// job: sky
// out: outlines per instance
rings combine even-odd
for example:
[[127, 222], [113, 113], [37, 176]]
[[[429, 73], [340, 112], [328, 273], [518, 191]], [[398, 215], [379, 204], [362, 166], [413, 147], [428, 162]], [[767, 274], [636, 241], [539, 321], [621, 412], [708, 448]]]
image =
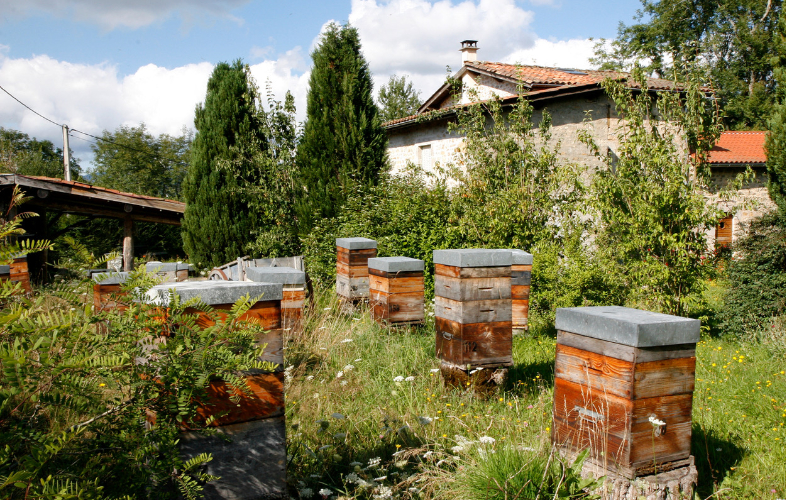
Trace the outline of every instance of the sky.
[[[629, 25], [641, 3], [635, 0], [368, 0], [290, 0], [286, 2], [263, 0], [0, 0], [0, 86], [32, 109], [55, 122], [93, 135], [144, 122], [151, 133], [176, 135], [193, 126], [194, 107], [204, 100], [206, 85], [215, 63], [240, 59], [248, 64], [263, 93], [268, 84], [280, 100], [288, 89], [295, 97], [298, 120], [304, 120], [312, 51], [319, 43], [320, 34], [329, 22], [349, 23], [358, 29], [364, 53], [373, 75], [376, 91], [393, 74], [409, 76], [425, 100], [443, 83], [448, 67], [454, 72], [461, 66], [460, 40], [478, 39], [478, 60], [589, 69], [595, 40], [615, 38], [620, 21]], [[0, 90], [0, 125], [62, 146], [62, 129], [38, 116]], [[70, 146], [84, 167], [90, 168], [90, 138], [72, 132]]]

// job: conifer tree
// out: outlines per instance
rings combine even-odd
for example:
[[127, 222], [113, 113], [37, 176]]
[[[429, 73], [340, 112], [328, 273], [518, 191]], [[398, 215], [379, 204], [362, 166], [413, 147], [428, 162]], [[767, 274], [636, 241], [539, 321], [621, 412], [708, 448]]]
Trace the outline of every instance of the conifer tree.
[[322, 36], [321, 42], [312, 54], [313, 64], [307, 101], [307, 119], [298, 152], [298, 160], [304, 192], [299, 201], [297, 210], [301, 233], [307, 233], [317, 219], [335, 216], [350, 194], [374, 184], [385, 167], [387, 137], [380, 120], [378, 109], [372, 97], [372, 82], [369, 67], [361, 52], [361, 46], [357, 30], [347, 25], [341, 26], [332, 23]]
[[241, 256], [252, 237], [252, 220], [241, 196], [236, 195], [240, 183], [256, 181], [225, 169], [223, 165], [249, 153], [251, 143], [264, 143], [264, 136], [260, 134], [257, 121], [256, 92], [247, 66], [238, 60], [231, 64], [223, 62], [216, 66], [209, 80], [204, 104], [197, 105], [195, 119], [196, 134], [193, 140], [191, 162], [183, 187], [183, 195], [187, 205], [182, 227], [184, 248], [192, 262], [199, 266], [212, 266], [221, 264]]
[[767, 156], [768, 188], [771, 199], [775, 202], [781, 214], [786, 214], [786, 66], [786, 12], [782, 12], [779, 21], [779, 30], [774, 49], [776, 62], [775, 75], [778, 85], [776, 99], [776, 104], [773, 108], [768, 124], [769, 132], [766, 144]]

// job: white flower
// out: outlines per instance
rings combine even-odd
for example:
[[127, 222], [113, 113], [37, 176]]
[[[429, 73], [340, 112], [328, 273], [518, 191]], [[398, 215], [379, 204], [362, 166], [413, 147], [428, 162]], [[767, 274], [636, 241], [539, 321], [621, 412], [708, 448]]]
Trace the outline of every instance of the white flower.
[[362, 361], [362, 358], [358, 358], [354, 360], [354, 362], [358, 362]]
[[413, 493], [419, 493], [420, 490], [418, 488], [414, 487], [410, 487], [408, 490], [408, 492]]
[[341, 386], [345, 386], [349, 383], [345, 380], [342, 380], [340, 384]]
[[355, 321], [361, 321], [361, 319], [359, 318], [352, 318], [354, 322]]
[[326, 329], [326, 328], [327, 327], [323, 326], [318, 328], [319, 330]]
[[333, 413], [331, 416], [335, 419], [339, 419], [339, 420], [347, 418], [342, 414], [340, 413]]
[[471, 375], [479, 371], [483, 370], [483, 367], [480, 367], [475, 369], [471, 371], [470, 371], [469, 375]]
[[306, 381], [307, 380], [309, 381], [314, 379], [314, 375], [310, 375], [306, 377]]
[[404, 377], [402, 376], [397, 376], [392, 380], [395, 382], [402, 382], [404, 381]]
[[333, 493], [330, 489], [324, 488], [322, 489], [320, 489], [319, 494], [324, 497], [326, 498], [331, 496]]
[[451, 448], [451, 450], [452, 452], [458, 454], [456, 453], [460, 453], [464, 451], [464, 448], [461, 446], [455, 446]]
[[427, 458], [433, 454], [433, 451], [429, 451], [427, 452], [421, 457], [426, 458]]
[[654, 426], [661, 426], [665, 425], [665, 422], [661, 420], [657, 419], [655, 415], [651, 415], [648, 420]]
[[327, 348], [323, 347], [318, 348], [321, 350], [327, 350]]
[[352, 467], [357, 467], [362, 465], [362, 463], [360, 462], [354, 461], [349, 464]]
[[441, 370], [437, 368], [433, 369], [430, 369], [430, 372], [433, 373], [437, 373]]
[[345, 479], [346, 482], [351, 483], [356, 483], [360, 479], [358, 475], [355, 472], [348, 474]]
[[354, 340], [350, 338], [346, 338], [342, 340], [341, 343], [348, 343], [353, 341]]
[[362, 479], [359, 479], [357, 483], [358, 487], [363, 488], [369, 488], [373, 487], [373, 484], [361, 478]]
[[325, 311], [330, 310], [331, 310], [331, 307], [327, 307], [322, 310], [327, 310]]
[[381, 487], [378, 494], [373, 496], [374, 499], [388, 499], [392, 497], [392, 489], [388, 487]]
[[386, 480], [384, 479], [388, 479], [387, 478], [386, 474], [385, 476], [382, 476], [372, 479], [376, 482], [380, 482]]
[[319, 393], [315, 393], [313, 397], [314, 399], [318, 399], [320, 396], [320, 394]]
[[492, 444], [496, 441], [494, 438], [487, 436], [483, 436], [479, 438], [479, 442], [485, 444]]
[[371, 459], [370, 459], [368, 463], [368, 467], [374, 467], [378, 466], [381, 462], [381, 458], [380, 457], [376, 457]]
[[405, 381], [410, 382], [414, 381], [415, 379], [415, 377], [413, 376], [409, 376], [405, 378]]
[[309, 488], [304, 488], [299, 491], [299, 493], [300, 497], [304, 499], [309, 499], [313, 497], [313, 490]]
[[418, 418], [418, 422], [422, 425], [428, 425], [432, 423], [433, 421], [433, 419], [429, 417], [425, 416], [419, 416]]
[[355, 366], [351, 364], [347, 364], [342, 370], [346, 372], [354, 370]]
[[336, 375], [336, 379], [341, 378], [344, 374], [344, 372], [343, 371], [339, 371]]

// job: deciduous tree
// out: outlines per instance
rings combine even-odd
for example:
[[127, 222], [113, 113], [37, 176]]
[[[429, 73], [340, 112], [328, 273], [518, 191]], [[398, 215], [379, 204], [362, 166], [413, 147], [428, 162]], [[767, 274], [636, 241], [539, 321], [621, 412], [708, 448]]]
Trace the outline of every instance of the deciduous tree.
[[415, 89], [412, 82], [407, 79], [406, 75], [399, 77], [395, 74], [390, 77], [388, 82], [380, 88], [379, 95], [379, 100], [380, 114], [382, 121], [388, 121], [408, 116], [415, 114], [421, 105], [420, 92]]

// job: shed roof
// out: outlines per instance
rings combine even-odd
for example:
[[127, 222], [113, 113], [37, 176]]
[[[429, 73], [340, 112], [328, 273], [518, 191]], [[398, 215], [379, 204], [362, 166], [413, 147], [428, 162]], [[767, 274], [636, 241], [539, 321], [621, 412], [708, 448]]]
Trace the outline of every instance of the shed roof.
[[765, 145], [767, 131], [728, 131], [722, 133], [715, 146], [710, 150], [707, 163], [714, 164], [765, 164], [767, 160]]

